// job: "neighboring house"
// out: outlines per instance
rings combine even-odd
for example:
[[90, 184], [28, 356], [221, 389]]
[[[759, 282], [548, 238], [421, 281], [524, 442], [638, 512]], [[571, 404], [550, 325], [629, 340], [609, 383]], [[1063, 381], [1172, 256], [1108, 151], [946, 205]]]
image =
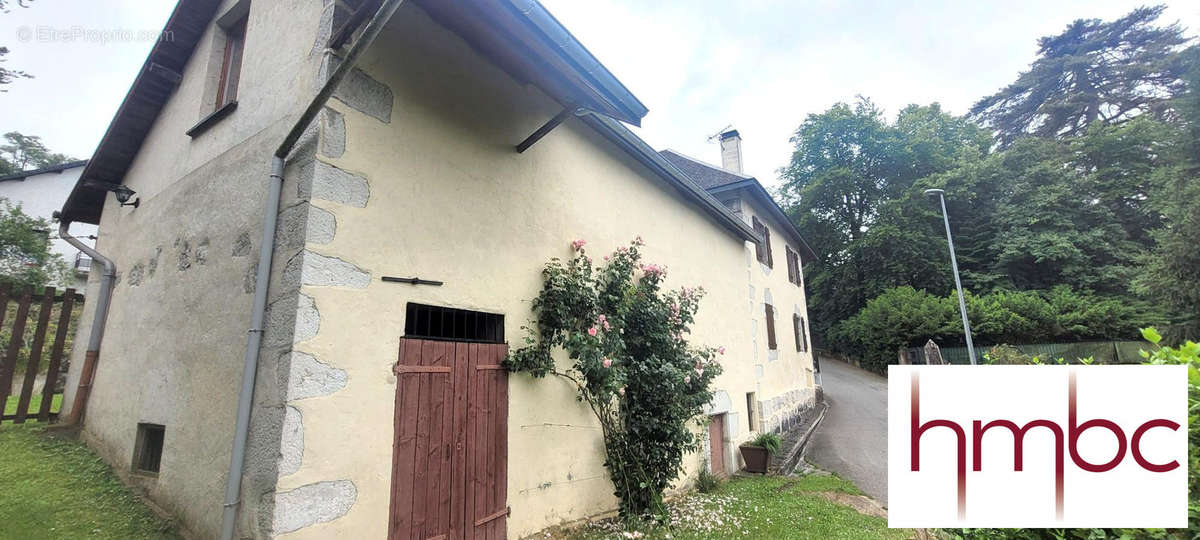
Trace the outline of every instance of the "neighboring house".
[[[60, 210], [77, 182], [87, 161], [83, 160], [0, 176], [0, 196], [15, 204], [20, 204], [25, 214], [52, 222], [53, 213]], [[68, 283], [56, 283], [61, 287], [74, 287], [82, 291], [86, 285], [91, 259], [72, 246], [57, 237], [57, 231], [52, 227], [50, 233], [54, 238], [51, 243], [52, 252], [59, 254], [71, 268], [73, 279]], [[96, 234], [97, 226], [80, 222], [72, 232], [90, 245], [95, 243], [88, 237]]]
[[[239, 537], [335, 538], [460, 537], [475, 531], [491, 538], [518, 537], [616, 508], [595, 419], [566, 382], [498, 371], [508, 341], [521, 340], [549, 258], [570, 256], [570, 241], [583, 237], [596, 256], [643, 236], [645, 260], [669, 267], [669, 286], [700, 285], [707, 290], [690, 340], [726, 349], [705, 453], [688, 456], [683, 488], [706, 461], [718, 473], [738, 468], [738, 446], [759, 431], [780, 429], [813, 404], [815, 395], [800, 264], [790, 253], [811, 257], [803, 241], [754, 180], [742, 176], [707, 187], [705, 173], [688, 174], [677, 155], [657, 153], [622, 124], [638, 124], [647, 110], [539, 4], [531, 0], [405, 1], [287, 158], [273, 249], [264, 328], [251, 328], [262, 234], [271, 156], [334, 65], [361, 1], [264, 0], [181, 0], [150, 56], [64, 209], [64, 220], [102, 225], [97, 250], [114, 261], [118, 274], [90, 393], [76, 390], [87, 364], [78, 346], [64, 403], [87, 398], [83, 436], [109, 463], [200, 537], [218, 536], [247, 338], [262, 332], [251, 412], [251, 426], [240, 500], [233, 500]], [[136, 192], [140, 207], [122, 206], [108, 193], [118, 184]], [[96, 302], [87, 303], [79, 341], [91, 331]], [[545, 137], [515, 149], [535, 131]], [[96, 294], [102, 281], [95, 275], [88, 286]]]

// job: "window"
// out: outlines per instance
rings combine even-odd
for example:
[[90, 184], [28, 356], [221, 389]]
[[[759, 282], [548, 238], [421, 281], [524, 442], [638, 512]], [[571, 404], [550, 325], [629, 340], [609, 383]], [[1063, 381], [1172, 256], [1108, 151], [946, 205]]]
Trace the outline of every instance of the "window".
[[790, 282], [799, 286], [802, 285], [802, 273], [800, 261], [798, 253], [791, 249], [790, 246], [785, 246], [788, 268], [788, 274]]
[[771, 253], [770, 240], [770, 230], [761, 222], [757, 218], [752, 216], [752, 228], [758, 233], [762, 240], [756, 244], [756, 257], [759, 262], [773, 268], [773, 261]]
[[504, 315], [411, 303], [407, 303], [405, 337], [411, 337], [460, 341], [468, 341], [498, 343], [504, 343]]
[[760, 423], [759, 414], [755, 392], [746, 392], [747, 413], [749, 431], [758, 431], [760, 428]]
[[770, 350], [777, 350], [777, 343], [776, 339], [774, 315], [773, 306], [769, 304], [765, 304], [765, 322], [767, 330], [768, 342], [768, 346]]
[[214, 110], [218, 110], [231, 103], [236, 101], [243, 53], [248, 15], [243, 15], [230, 25], [222, 27], [225, 38], [225, 42]]
[[132, 468], [136, 472], [157, 475], [159, 471], [164, 442], [165, 426], [155, 424], [139, 423], [137, 427]]
[[794, 329], [796, 344], [796, 351], [800, 352], [804, 352], [808, 350], [807, 336], [803, 317], [797, 315], [793, 315]]

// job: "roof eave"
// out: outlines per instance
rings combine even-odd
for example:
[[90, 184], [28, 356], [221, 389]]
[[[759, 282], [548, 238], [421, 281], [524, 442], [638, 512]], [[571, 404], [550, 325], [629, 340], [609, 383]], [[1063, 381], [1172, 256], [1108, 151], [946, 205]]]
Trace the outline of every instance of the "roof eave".
[[0, 182], [6, 181], [23, 179], [42, 174], [56, 173], [60, 173], [69, 169], [85, 166], [89, 162], [86, 160], [76, 160], [51, 166], [30, 170], [22, 171], [4, 176], [0, 176]]
[[742, 181], [719, 186], [706, 190], [711, 194], [747, 189], [767, 210], [774, 218], [784, 224], [785, 231], [799, 246], [803, 252], [802, 262], [807, 258], [808, 262], [819, 260], [815, 252], [803, 237], [801, 233], [784, 211], [757, 180], [752, 178]]

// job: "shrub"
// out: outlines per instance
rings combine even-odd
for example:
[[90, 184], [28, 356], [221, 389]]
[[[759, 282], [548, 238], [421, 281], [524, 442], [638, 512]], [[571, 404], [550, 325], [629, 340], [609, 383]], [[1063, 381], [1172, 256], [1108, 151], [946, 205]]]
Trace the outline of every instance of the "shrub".
[[774, 433], [762, 433], [746, 444], [749, 446], [764, 448], [772, 455], [777, 454], [780, 450], [782, 442], [780, 436]]
[[[550, 374], [570, 380], [601, 424], [606, 458], [605, 463], [620, 503], [620, 515], [628, 521], [648, 513], [664, 515], [662, 492], [681, 474], [683, 454], [698, 448], [697, 426], [687, 426], [703, 417], [704, 406], [712, 400], [711, 382], [722, 370], [716, 358], [724, 349], [689, 344], [687, 337], [704, 290], [697, 288], [664, 291], [665, 268], [654, 264], [641, 265], [639, 248], [643, 245], [640, 238], [606, 257], [604, 266], [595, 266], [580, 240], [571, 243], [575, 253], [568, 262], [554, 257], [543, 270], [544, 286], [531, 305], [536, 319], [528, 330], [524, 346], [513, 351], [504, 363], [508, 371], [525, 372], [537, 378]], [[571, 362], [565, 370], [557, 366], [551, 352], [564, 349]]]
[[1034, 363], [1034, 359], [1031, 355], [1026, 355], [1016, 348], [1010, 345], [1001, 344], [993, 347], [984, 354], [984, 359], [987, 364], [996, 365], [1028, 365]]
[[[942, 531], [943, 535], [951, 538], [976, 540], [1005, 539], [1071, 539], [1116, 538], [1179, 539], [1195, 538], [1194, 531], [1200, 531], [1200, 344], [1188, 341], [1177, 348], [1158, 345], [1163, 339], [1154, 328], [1141, 329], [1142, 336], [1154, 346], [1153, 352], [1141, 351], [1146, 364], [1171, 364], [1188, 366], [1188, 442], [1189, 526], [1187, 530], [1139, 529], [950, 529]], [[1036, 358], [1027, 363], [1041, 363]], [[1052, 363], [1065, 363], [1061, 358]], [[1086, 364], [1086, 359], [1080, 361]]]
[[[1138, 328], [1156, 321], [1152, 309], [1136, 303], [1072, 290], [1066, 287], [1057, 287], [1047, 291], [997, 292], [981, 296], [965, 294], [975, 343], [1036, 343], [1050, 341], [1077, 341], [1089, 339], [1128, 339], [1137, 335]], [[830, 333], [829, 342], [837, 349], [858, 358], [865, 368], [883, 372], [888, 364], [896, 362], [899, 348], [921, 346], [931, 339], [943, 346], [964, 344], [963, 333], [956, 292], [941, 297], [907, 286], [890, 289], [872, 300], [855, 315], [835, 325]]]
[[722, 481], [719, 477], [711, 473], [708, 468], [708, 462], [706, 461], [697, 475], [696, 487], [699, 492], [704, 493], [711, 493], [716, 491], [720, 486]]

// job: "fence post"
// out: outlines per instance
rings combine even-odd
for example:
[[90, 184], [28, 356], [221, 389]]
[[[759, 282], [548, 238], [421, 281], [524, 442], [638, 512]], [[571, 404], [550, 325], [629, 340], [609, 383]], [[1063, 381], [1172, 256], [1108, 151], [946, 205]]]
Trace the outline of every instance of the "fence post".
[[45, 337], [50, 318], [50, 312], [53, 308], [55, 287], [45, 287], [42, 293], [42, 300], [40, 307], [23, 383], [20, 391], [16, 413], [15, 423], [24, 423], [28, 415], [28, 410], [36, 378], [39, 371]]
[[[18, 303], [16, 315], [14, 319], [6, 356], [0, 364], [0, 407], [6, 408], [8, 399], [11, 389], [13, 376], [20, 351], [23, 344], [24, 334], [29, 307], [32, 301], [32, 289], [26, 289]], [[1, 423], [4, 416], [0, 416]]]
[[38, 420], [44, 422], [49, 420], [53, 397], [57, 389], [59, 373], [61, 369], [61, 362], [64, 351], [65, 339], [70, 331], [70, 323], [76, 292], [73, 288], [68, 288], [63, 294], [58, 324], [42, 394], [42, 401], [38, 413]]

